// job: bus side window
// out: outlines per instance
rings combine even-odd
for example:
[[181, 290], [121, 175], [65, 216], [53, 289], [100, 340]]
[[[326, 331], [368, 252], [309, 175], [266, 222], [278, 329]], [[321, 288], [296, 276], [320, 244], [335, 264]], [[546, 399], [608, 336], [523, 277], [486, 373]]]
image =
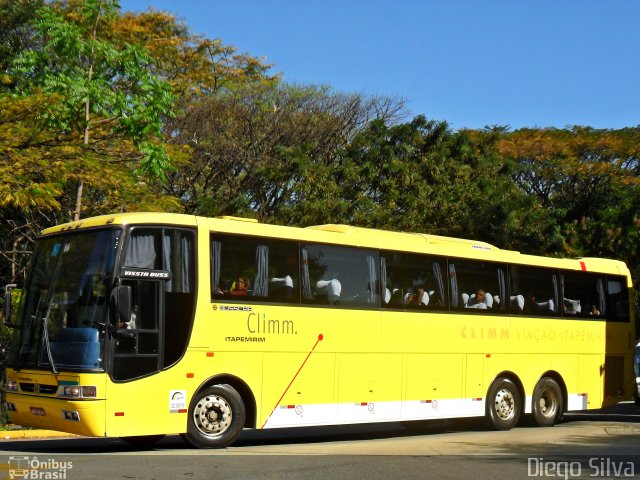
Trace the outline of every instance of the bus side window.
[[380, 302], [378, 272], [378, 257], [376, 252], [371, 250], [330, 245], [306, 244], [301, 247], [301, 267], [303, 299], [304, 303], [352, 306], [367, 308], [377, 307]]
[[268, 266], [265, 279], [268, 283], [268, 288], [267, 295], [269, 301], [287, 303], [299, 303], [300, 290], [298, 258], [298, 247], [297, 243], [291, 242], [275, 242], [271, 241], [268, 245], [269, 249]]
[[606, 313], [607, 318], [614, 321], [627, 322], [630, 320], [629, 309], [629, 294], [625, 277], [607, 277], [606, 298], [606, 304], [607, 308]]
[[573, 316], [585, 318], [597, 318], [606, 316], [606, 301], [605, 278], [601, 275], [578, 271], [570, 272], [562, 272], [563, 286], [563, 296], [562, 301], [563, 312], [565, 316]]
[[269, 301], [291, 303], [299, 303], [298, 258], [298, 243], [276, 241], [254, 237], [225, 235], [212, 235], [210, 248], [211, 256], [211, 273], [212, 299], [220, 298], [240, 300], [261, 301]]
[[466, 312], [473, 313], [489, 310], [494, 314], [506, 310], [506, 303], [502, 300], [506, 299], [505, 269], [501, 264], [485, 262], [451, 259], [449, 265], [450, 280], [452, 288], [452, 292], [456, 291], [458, 296], [455, 300], [451, 295], [451, 307], [460, 309]]
[[164, 347], [163, 366], [166, 367], [178, 361], [185, 351], [187, 347], [195, 310], [196, 291], [195, 270], [195, 236], [193, 231], [178, 229], [165, 229], [163, 239], [163, 251], [165, 266], [171, 273], [171, 278], [164, 282], [165, 308], [165, 329], [163, 337]]
[[510, 269], [509, 302], [509, 312], [513, 314], [519, 314], [539, 316], [558, 314], [559, 310], [558, 277], [556, 270], [532, 267], [526, 267], [518, 265], [512, 265]]
[[220, 297], [241, 299], [248, 296], [253, 296], [253, 291], [255, 287], [256, 267], [256, 255], [266, 255], [257, 252], [258, 242], [255, 238], [226, 235], [212, 236], [210, 248], [211, 252], [211, 276], [212, 298]]
[[447, 293], [442, 271], [445, 270], [446, 260], [424, 255], [409, 254], [390, 252], [383, 252], [381, 257], [382, 277], [383, 307], [427, 310], [445, 310]]

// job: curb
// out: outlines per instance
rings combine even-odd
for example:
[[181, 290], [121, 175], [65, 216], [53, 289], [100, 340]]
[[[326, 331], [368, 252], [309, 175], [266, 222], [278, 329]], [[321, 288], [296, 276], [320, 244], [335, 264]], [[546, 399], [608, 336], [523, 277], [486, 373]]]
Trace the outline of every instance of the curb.
[[5, 430], [0, 432], [0, 440], [16, 439], [45, 438], [77, 437], [77, 435], [68, 433], [49, 430]]

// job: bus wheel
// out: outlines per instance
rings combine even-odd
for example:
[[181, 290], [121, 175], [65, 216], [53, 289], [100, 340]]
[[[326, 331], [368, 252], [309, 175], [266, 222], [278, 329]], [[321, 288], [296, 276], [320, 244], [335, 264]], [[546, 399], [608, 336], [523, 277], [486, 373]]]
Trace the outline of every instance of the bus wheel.
[[499, 378], [494, 381], [489, 390], [487, 400], [487, 418], [491, 427], [497, 430], [509, 430], [515, 426], [521, 414], [522, 404], [519, 391], [514, 383], [510, 380], [506, 378]]
[[190, 405], [187, 432], [183, 437], [193, 446], [203, 448], [223, 448], [234, 442], [240, 434], [245, 424], [245, 407], [241, 397], [235, 389], [229, 385], [223, 384], [209, 387], [197, 393], [193, 398]]
[[532, 397], [532, 411], [535, 424], [542, 427], [547, 426], [553, 426], [561, 417], [563, 410], [563, 401], [561, 389], [556, 381], [549, 377], [545, 377], [540, 380], [534, 389]]

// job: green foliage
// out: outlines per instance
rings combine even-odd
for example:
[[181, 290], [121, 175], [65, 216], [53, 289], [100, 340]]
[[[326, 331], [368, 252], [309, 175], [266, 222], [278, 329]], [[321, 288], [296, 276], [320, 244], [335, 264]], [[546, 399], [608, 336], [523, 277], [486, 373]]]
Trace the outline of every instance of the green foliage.
[[260, 218], [284, 222], [291, 211], [303, 202], [300, 190], [313, 178], [316, 182], [325, 181], [325, 177], [319, 178], [319, 171], [329, 175], [335, 167], [340, 149], [345, 146], [357, 130], [375, 115], [392, 115], [396, 108], [387, 104], [385, 111], [380, 109], [380, 100], [336, 94], [323, 87], [303, 87], [291, 85], [256, 84], [252, 82], [242, 88], [217, 92], [192, 105], [170, 124], [176, 143], [188, 145], [191, 150], [190, 158], [168, 177], [167, 191], [182, 200], [185, 211], [209, 216], [225, 214], [250, 215]]
[[[148, 70], [152, 60], [142, 47], [134, 45], [116, 45], [99, 36], [119, 16], [119, 4], [111, 0], [88, 0], [80, 2], [46, 4], [36, 10], [29, 25], [30, 40], [25, 49], [14, 57], [8, 75], [12, 91], [1, 96], [0, 103], [6, 106], [6, 112], [0, 120], [0, 135], [6, 139], [0, 166], [0, 175], [7, 179], [0, 193], [0, 202], [7, 207], [22, 209], [38, 209], [45, 212], [62, 211], [64, 219], [73, 210], [75, 219], [80, 217], [83, 195], [90, 195], [86, 213], [122, 202], [123, 195], [117, 191], [142, 174], [162, 177], [171, 166], [163, 144], [161, 129], [164, 117], [170, 115], [174, 99], [170, 85]], [[26, 107], [21, 112], [16, 106]]]
[[557, 225], [561, 226], [564, 244], [562, 253], [570, 255], [592, 255], [615, 256], [627, 236], [632, 235], [636, 228], [632, 211], [637, 205], [640, 184], [638, 158], [640, 146], [640, 128], [631, 128], [614, 131], [576, 127], [569, 129], [524, 129], [505, 136], [499, 143], [500, 153], [514, 164], [512, 180], [527, 196], [546, 209]]
[[30, 24], [36, 10], [43, 5], [44, 0], [0, 0], [0, 91], [11, 87], [12, 82], [11, 78], [8, 74], [8, 70], [16, 56], [26, 48], [29, 48], [33, 43], [33, 32]]
[[27, 49], [15, 59], [13, 71], [18, 93], [27, 96], [41, 92], [47, 95], [55, 95], [56, 101], [45, 104], [39, 116], [45, 128], [52, 130], [72, 141], [74, 137], [105, 157], [112, 155], [113, 150], [100, 151], [105, 140], [120, 136], [132, 142], [142, 154], [142, 171], [161, 176], [169, 167], [169, 161], [160, 143], [160, 132], [164, 116], [170, 115], [174, 98], [169, 85], [148, 70], [152, 60], [143, 48], [136, 45], [117, 45], [98, 37], [101, 30], [109, 27], [118, 13], [118, 2], [111, 0], [88, 0], [79, 4], [74, 16], [52, 6], [45, 6], [37, 10], [34, 23], [35, 35], [41, 43], [38, 49]]

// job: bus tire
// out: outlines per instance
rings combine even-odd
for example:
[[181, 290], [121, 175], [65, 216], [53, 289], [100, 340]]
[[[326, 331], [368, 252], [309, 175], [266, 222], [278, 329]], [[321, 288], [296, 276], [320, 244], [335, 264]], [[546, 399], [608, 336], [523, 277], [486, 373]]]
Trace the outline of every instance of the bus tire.
[[486, 417], [490, 427], [496, 430], [509, 430], [517, 424], [522, 411], [522, 404], [520, 392], [515, 384], [509, 378], [498, 378], [492, 384], [488, 392]]
[[532, 397], [532, 412], [534, 421], [537, 426], [544, 427], [552, 426], [560, 420], [563, 412], [563, 400], [561, 388], [555, 380], [548, 377], [544, 377], [539, 381], [534, 389]]
[[188, 413], [187, 432], [183, 437], [192, 445], [199, 448], [225, 448], [234, 442], [241, 433], [245, 423], [245, 406], [241, 397], [234, 388], [226, 384], [221, 384], [208, 387], [194, 395], [191, 401]]

